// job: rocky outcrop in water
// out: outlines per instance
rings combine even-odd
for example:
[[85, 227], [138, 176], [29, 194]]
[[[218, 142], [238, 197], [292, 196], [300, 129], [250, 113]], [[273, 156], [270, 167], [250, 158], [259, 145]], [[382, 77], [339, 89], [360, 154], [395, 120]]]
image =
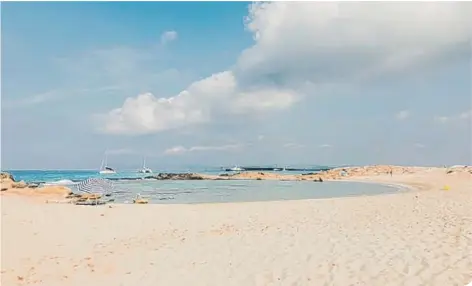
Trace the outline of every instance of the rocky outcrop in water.
[[22, 195], [44, 195], [61, 196], [65, 196], [71, 193], [70, 189], [64, 186], [47, 186], [39, 187], [38, 184], [29, 184], [22, 181], [17, 182], [11, 174], [7, 173], [0, 173], [1, 185], [1, 191], [4, 192], [14, 193]]
[[198, 174], [192, 173], [159, 173], [159, 174], [151, 176], [145, 177], [147, 179], [166, 180], [202, 180], [206, 179], [202, 176]]

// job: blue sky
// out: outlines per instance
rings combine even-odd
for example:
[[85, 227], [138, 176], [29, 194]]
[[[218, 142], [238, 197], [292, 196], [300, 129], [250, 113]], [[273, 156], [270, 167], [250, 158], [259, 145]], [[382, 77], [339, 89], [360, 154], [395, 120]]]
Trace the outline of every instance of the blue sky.
[[97, 168], [106, 149], [109, 153], [109, 163], [118, 168], [139, 168], [143, 154], [147, 156], [148, 165], [155, 168], [191, 165], [276, 164], [419, 164], [424, 165], [471, 164], [472, 77], [470, 21], [472, 9], [469, 3], [276, 3], [252, 5], [242, 2], [171, 2], [33, 3], [2, 3], [2, 169]]

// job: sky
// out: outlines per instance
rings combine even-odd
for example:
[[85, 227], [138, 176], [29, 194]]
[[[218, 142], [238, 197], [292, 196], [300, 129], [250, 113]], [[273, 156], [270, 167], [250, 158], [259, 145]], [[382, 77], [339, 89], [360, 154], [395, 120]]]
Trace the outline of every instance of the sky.
[[374, 2], [282, 2], [260, 3], [238, 2], [75, 2], [49, 3], [4, 2], [1, 7], [2, 68], [1, 79], [1, 169], [97, 169], [106, 151], [109, 165], [120, 169], [140, 167], [144, 155], [150, 168], [183, 166], [282, 165], [394, 164], [411, 165], [439, 165], [472, 164], [472, 4], [465, 2]]

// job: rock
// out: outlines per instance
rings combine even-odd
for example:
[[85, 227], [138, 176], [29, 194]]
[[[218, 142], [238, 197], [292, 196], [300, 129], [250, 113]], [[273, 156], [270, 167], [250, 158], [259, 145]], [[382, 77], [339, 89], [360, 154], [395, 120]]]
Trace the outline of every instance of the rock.
[[159, 180], [203, 180], [204, 178], [200, 175], [192, 173], [159, 173], [159, 174], [152, 176], [149, 177]]
[[64, 186], [46, 186], [42, 187], [35, 189], [35, 193], [39, 194], [52, 195], [57, 195], [66, 197], [67, 196], [73, 193], [72, 192], [69, 188], [68, 188]]
[[67, 194], [66, 199], [81, 198], [82, 196], [83, 195], [79, 194], [72, 193], [68, 195]]
[[318, 173], [309, 172], [311, 173], [306, 173], [300, 174], [303, 176], [308, 176], [315, 175]]
[[13, 182], [15, 182], [15, 181], [14, 177], [10, 174], [5, 172], [1, 172], [3, 173], [0, 173], [0, 178], [2, 181], [5, 180], [9, 180]]
[[78, 196], [79, 200], [97, 200], [101, 198], [102, 196], [100, 194], [96, 194], [90, 193], [92, 194], [87, 193], [86, 194], [82, 194]]
[[0, 173], [0, 177], [1, 187], [3, 189], [10, 189], [15, 182], [15, 180], [11, 174], [7, 173]]
[[12, 184], [12, 188], [25, 188], [29, 186], [23, 181], [19, 181], [21, 182], [15, 182]]

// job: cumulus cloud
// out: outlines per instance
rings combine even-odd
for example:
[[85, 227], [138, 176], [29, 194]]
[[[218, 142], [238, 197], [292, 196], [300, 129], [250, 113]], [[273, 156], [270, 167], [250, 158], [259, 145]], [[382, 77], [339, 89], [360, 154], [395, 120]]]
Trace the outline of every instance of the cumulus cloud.
[[262, 112], [268, 110], [284, 109], [296, 100], [296, 95], [288, 90], [265, 90], [239, 91], [233, 73], [228, 71], [212, 75], [212, 76], [194, 83], [174, 97], [164, 98], [158, 98], [151, 94], [147, 93], [126, 99], [122, 107], [113, 110], [106, 114], [99, 117], [104, 125], [103, 131], [113, 134], [143, 134], [162, 131], [210, 121], [214, 116], [233, 114], [246, 114], [252, 112]]
[[247, 20], [247, 27], [254, 35], [255, 45], [243, 52], [238, 62], [238, 68], [247, 81], [272, 81], [280, 84], [297, 83], [308, 81], [316, 83], [353, 79], [360, 76], [365, 77], [388, 71], [400, 70], [423, 61], [431, 60], [459, 44], [470, 41], [470, 32], [471, 5], [467, 3], [429, 3], [345, 2], [341, 3], [331, 2], [306, 2], [300, 3], [280, 2], [276, 3], [257, 3], [252, 5]]
[[172, 31], [165, 31], [161, 36], [161, 44], [165, 45], [173, 41], [177, 40], [178, 37], [178, 33], [176, 31], [170, 30]]
[[317, 88], [326, 84], [371, 79], [386, 73], [396, 72], [434, 61], [460, 48], [471, 40], [471, 26], [472, 12], [470, 3], [446, 2], [425, 3], [375, 2], [263, 2], [250, 5], [245, 27], [253, 34], [254, 44], [242, 52], [232, 69], [218, 73], [192, 84], [185, 90], [170, 98], [158, 98], [150, 94], [127, 98], [122, 107], [113, 110], [102, 116], [102, 127], [105, 132], [123, 134], [138, 134], [151, 133], [196, 124], [206, 123], [218, 117], [230, 114], [243, 115], [287, 109], [305, 96], [309, 87], [309, 94], [316, 94]]
[[410, 112], [407, 110], [403, 110], [399, 112], [395, 115], [396, 119], [400, 120], [404, 120], [408, 118], [410, 116]]
[[181, 146], [176, 146], [168, 149], [164, 151], [165, 156], [166, 155], [180, 155], [186, 153], [192, 152], [207, 151], [224, 151], [235, 150], [239, 150], [245, 146], [242, 144], [228, 144], [230, 145], [214, 146], [195, 146], [188, 148]]
[[470, 121], [472, 120], [472, 108], [471, 110], [465, 111], [458, 114], [451, 115], [445, 116], [437, 116], [433, 119], [436, 121], [442, 123], [454, 122], [463, 121], [467, 120]]

